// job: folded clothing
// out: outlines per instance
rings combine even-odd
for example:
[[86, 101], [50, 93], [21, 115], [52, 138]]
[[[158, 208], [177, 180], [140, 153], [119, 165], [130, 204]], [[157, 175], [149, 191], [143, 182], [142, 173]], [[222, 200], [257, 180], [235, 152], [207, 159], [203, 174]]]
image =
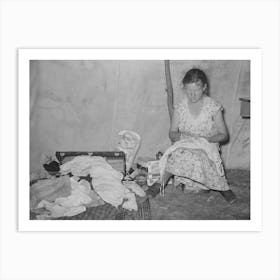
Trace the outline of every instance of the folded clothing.
[[133, 192], [137, 195], [141, 197], [143, 197], [147, 194], [145, 192], [136, 182], [132, 181], [124, 181], [123, 183], [126, 188]]
[[65, 207], [58, 204], [54, 202], [52, 202], [44, 201], [44, 200], [39, 203], [39, 207], [47, 209], [49, 213], [46, 213], [41, 215], [37, 215], [37, 219], [45, 219], [51, 217], [55, 218], [65, 216], [74, 216], [83, 212], [86, 211], [86, 207], [82, 205], [70, 207]]
[[41, 219], [51, 217], [73, 216], [86, 211], [86, 205], [99, 205], [103, 203], [99, 198], [96, 193], [92, 192], [89, 182], [83, 180], [79, 182], [76, 181], [75, 177], [70, 177], [71, 187], [71, 193], [69, 196], [56, 198], [55, 200], [50, 202], [45, 200], [40, 201], [36, 208], [44, 208], [49, 211], [45, 215], [41, 215], [37, 218]]
[[129, 211], [133, 210], [136, 211], [138, 210], [138, 206], [136, 201], [136, 197], [135, 197], [134, 193], [133, 193], [129, 191], [127, 191], [124, 201], [124, 203], [122, 205], [123, 208], [129, 210]]
[[91, 183], [94, 190], [104, 201], [112, 205], [116, 208], [121, 205], [126, 209], [137, 210], [137, 205], [134, 192], [140, 196], [144, 196], [145, 194], [143, 190], [137, 185], [131, 185], [128, 189], [122, 182], [123, 174], [114, 169], [103, 157], [95, 156], [78, 156], [68, 162], [64, 163], [61, 167], [61, 173], [71, 173], [75, 176], [86, 176], [90, 175], [92, 179]]
[[61, 176], [63, 177], [40, 180], [35, 183], [36, 184], [31, 185], [30, 190], [30, 207], [31, 209], [36, 208], [39, 202], [43, 200], [51, 202], [58, 198], [65, 197], [71, 195], [71, 185], [70, 178], [67, 176]]

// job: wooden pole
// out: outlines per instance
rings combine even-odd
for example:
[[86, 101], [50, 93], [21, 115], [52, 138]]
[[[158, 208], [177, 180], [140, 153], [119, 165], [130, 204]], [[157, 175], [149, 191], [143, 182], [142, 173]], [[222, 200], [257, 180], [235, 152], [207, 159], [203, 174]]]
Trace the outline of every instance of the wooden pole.
[[170, 120], [170, 124], [173, 115], [174, 107], [174, 99], [173, 88], [170, 71], [170, 61], [168, 60], [166, 60], [164, 61], [165, 65], [165, 70], [166, 84], [167, 102], [168, 109]]

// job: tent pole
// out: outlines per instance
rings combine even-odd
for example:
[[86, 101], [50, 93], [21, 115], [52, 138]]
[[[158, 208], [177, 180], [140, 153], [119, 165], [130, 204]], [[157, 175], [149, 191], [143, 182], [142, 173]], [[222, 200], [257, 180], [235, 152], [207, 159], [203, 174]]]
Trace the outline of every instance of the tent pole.
[[174, 108], [174, 98], [172, 82], [171, 78], [170, 69], [170, 61], [168, 60], [166, 60], [164, 61], [165, 65], [165, 72], [166, 84], [167, 102], [168, 109], [170, 120], [170, 124], [172, 119]]

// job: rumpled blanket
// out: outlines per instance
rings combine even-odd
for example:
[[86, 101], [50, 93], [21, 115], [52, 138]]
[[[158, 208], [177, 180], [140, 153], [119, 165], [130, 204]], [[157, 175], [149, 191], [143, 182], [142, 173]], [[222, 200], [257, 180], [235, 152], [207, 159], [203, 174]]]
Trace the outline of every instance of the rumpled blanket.
[[[93, 204], [97, 206], [102, 204], [95, 195], [93, 196], [92, 191], [88, 182], [84, 180], [77, 182], [74, 177], [70, 178], [71, 186], [71, 193], [69, 196], [56, 198], [54, 201], [49, 201], [43, 200], [38, 204], [37, 208], [46, 208], [50, 214], [46, 214], [47, 217], [56, 217], [54, 218], [65, 216], [73, 216], [81, 213], [87, 210], [85, 206], [90, 205], [92, 206]], [[92, 201], [94, 197], [95, 197], [96, 201]], [[43, 216], [40, 217], [43, 218]]]
[[41, 200], [45, 200], [50, 202], [55, 200], [56, 198], [69, 196], [71, 193], [71, 185], [70, 178], [67, 176], [61, 176], [63, 177], [41, 180], [40, 180], [34, 184], [30, 187], [30, 208], [32, 209], [36, 208], [38, 204]]
[[135, 182], [133, 181], [127, 181], [123, 182], [123, 183], [126, 188], [130, 190], [136, 194], [141, 197], [145, 197], [146, 195], [145, 191]]
[[92, 179], [92, 185], [97, 194], [106, 202], [116, 207], [122, 205], [123, 208], [137, 210], [137, 206], [135, 196], [135, 194], [124, 186], [122, 183], [123, 174], [114, 169], [103, 157], [93, 156], [77, 156], [72, 160], [63, 164], [60, 168], [61, 172], [66, 174], [71, 172], [73, 175], [80, 176], [85, 176], [90, 175]]
[[103, 163], [105, 159], [101, 157], [80, 156], [79, 156], [78, 156], [60, 166], [60, 170], [61, 174], [65, 174], [72, 173], [73, 176], [86, 176], [90, 174], [92, 169], [96, 166], [97, 166], [101, 163]]

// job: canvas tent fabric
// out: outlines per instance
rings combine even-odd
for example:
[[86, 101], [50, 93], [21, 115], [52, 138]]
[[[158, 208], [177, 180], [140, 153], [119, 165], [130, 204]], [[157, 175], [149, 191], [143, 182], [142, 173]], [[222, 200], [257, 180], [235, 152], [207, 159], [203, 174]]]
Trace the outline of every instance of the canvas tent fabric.
[[[167, 148], [170, 144], [168, 133], [170, 123], [166, 101], [164, 61], [127, 61], [91, 61], [33, 60], [30, 64], [30, 168], [32, 173], [42, 166], [42, 156], [59, 150], [76, 151], [104, 151], [117, 149], [118, 132], [122, 130], [133, 130], [141, 136], [142, 142], [137, 156], [149, 156], [154, 157], [159, 150]], [[210, 96], [223, 104], [225, 121], [229, 131], [230, 137], [229, 142], [221, 147], [222, 157], [226, 168], [250, 169], [250, 119], [243, 119], [240, 115], [240, 97], [250, 97], [250, 62], [245, 60], [189, 61], [171, 61], [171, 73], [174, 90], [174, 96], [175, 104], [179, 103], [183, 96], [181, 82], [185, 72], [195, 66], [204, 70], [210, 82]]]

